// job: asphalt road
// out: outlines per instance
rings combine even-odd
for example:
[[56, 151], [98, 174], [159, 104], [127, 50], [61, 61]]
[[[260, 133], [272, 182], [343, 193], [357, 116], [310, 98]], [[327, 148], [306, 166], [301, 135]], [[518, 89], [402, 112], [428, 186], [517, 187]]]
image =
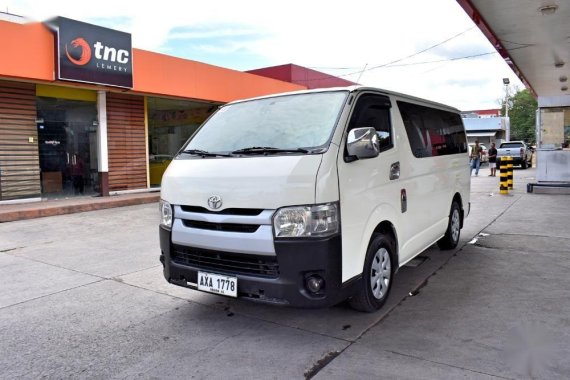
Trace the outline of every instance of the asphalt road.
[[155, 204], [127, 207], [0, 224], [0, 378], [200, 378], [353, 378], [450, 378], [570, 378], [570, 277], [566, 276], [570, 265], [570, 229], [566, 223], [570, 202], [569, 195], [525, 194], [524, 182], [533, 180], [534, 170], [515, 170], [515, 191], [506, 197], [498, 195], [498, 179], [489, 177], [485, 166], [472, 182], [472, 211], [463, 230], [459, 248], [446, 253], [433, 247], [398, 273], [390, 300], [380, 312], [371, 314], [358, 313], [343, 305], [325, 309], [309, 310], [268, 306], [201, 293], [167, 284], [162, 276], [158, 242], [158, 210]]

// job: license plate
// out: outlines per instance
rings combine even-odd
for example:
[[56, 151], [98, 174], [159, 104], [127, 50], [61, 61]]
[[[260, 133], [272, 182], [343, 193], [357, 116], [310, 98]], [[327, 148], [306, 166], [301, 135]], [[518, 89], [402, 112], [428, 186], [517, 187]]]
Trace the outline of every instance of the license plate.
[[198, 286], [198, 290], [226, 296], [237, 297], [237, 278], [229, 276], [222, 275], [204, 272], [199, 271], [197, 281]]

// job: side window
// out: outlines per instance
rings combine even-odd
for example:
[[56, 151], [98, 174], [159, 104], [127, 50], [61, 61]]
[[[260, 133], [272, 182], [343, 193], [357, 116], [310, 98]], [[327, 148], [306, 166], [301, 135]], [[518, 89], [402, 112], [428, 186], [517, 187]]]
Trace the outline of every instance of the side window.
[[382, 152], [393, 147], [393, 136], [390, 115], [390, 110], [391, 104], [389, 98], [385, 96], [372, 94], [364, 94], [358, 98], [357, 102], [348, 126], [348, 130], [365, 127], [374, 127], [380, 139], [380, 148]]
[[420, 158], [454, 154], [467, 152], [467, 142], [461, 118], [458, 114], [442, 110], [410, 103], [399, 101], [397, 103], [403, 120], [410, 144], [414, 156]]

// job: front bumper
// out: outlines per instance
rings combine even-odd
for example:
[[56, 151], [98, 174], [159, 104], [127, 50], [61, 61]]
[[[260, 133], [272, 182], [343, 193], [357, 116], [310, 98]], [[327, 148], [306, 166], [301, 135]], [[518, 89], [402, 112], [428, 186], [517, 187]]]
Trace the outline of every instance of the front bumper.
[[[342, 266], [341, 239], [340, 235], [324, 239], [280, 240], [275, 242], [276, 261], [278, 270], [274, 271], [265, 271], [261, 274], [241, 273], [201, 264], [196, 265], [194, 259], [183, 263], [178, 259], [179, 251], [192, 252], [193, 248], [176, 246], [171, 243], [170, 231], [160, 227], [161, 262], [164, 266], [164, 276], [167, 281], [176, 285], [196, 289], [197, 271], [201, 271], [235, 276], [238, 280], [238, 297], [268, 303], [304, 307], [324, 307], [336, 304], [352, 295], [358, 282], [357, 280], [342, 284]], [[312, 294], [305, 288], [306, 278], [311, 275], [317, 275], [323, 278], [325, 282], [324, 288], [316, 294]], [[213, 255], [222, 256], [227, 253], [221, 252], [212, 252]], [[210, 253], [201, 249], [201, 257]], [[241, 255], [245, 258], [249, 259], [248, 255]]]
[[[515, 165], [520, 165], [524, 162], [524, 158], [519, 156], [512, 156], [512, 164]], [[497, 160], [497, 167], [500, 167], [502, 157], [498, 157]]]

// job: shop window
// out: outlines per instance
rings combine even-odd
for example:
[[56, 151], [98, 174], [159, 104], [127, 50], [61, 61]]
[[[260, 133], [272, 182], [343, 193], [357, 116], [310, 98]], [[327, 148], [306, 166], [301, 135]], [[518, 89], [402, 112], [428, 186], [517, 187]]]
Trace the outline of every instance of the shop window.
[[160, 186], [161, 179], [164, 172], [177, 151], [181, 148], [188, 139], [198, 128], [213, 112], [217, 108], [216, 105], [210, 104], [168, 99], [156, 98], [148, 98], [149, 142], [149, 159], [150, 185], [154, 187]]

